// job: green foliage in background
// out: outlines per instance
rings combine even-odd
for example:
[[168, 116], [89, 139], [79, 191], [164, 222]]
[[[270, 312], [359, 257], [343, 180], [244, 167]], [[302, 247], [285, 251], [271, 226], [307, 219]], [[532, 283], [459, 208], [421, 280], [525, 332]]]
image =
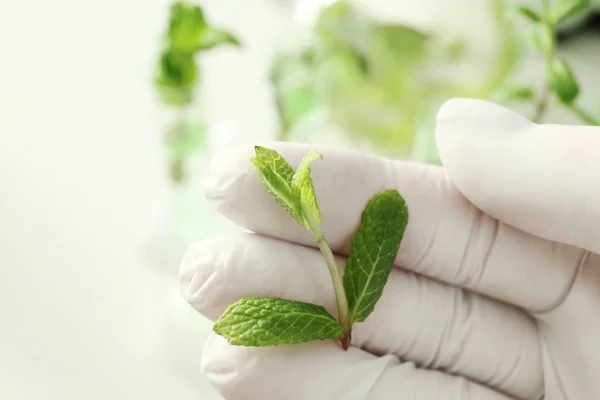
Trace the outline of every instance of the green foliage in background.
[[199, 5], [191, 4], [185, 1], [176, 1], [171, 7], [167, 30], [165, 37], [165, 44], [158, 61], [158, 69], [155, 84], [158, 90], [162, 102], [168, 105], [179, 106], [190, 105], [193, 101], [193, 96], [196, 85], [200, 82], [200, 73], [196, 58], [200, 53], [222, 45], [240, 46], [238, 39], [230, 33], [207, 24], [203, 10]]
[[203, 10], [199, 5], [189, 3], [185, 1], [177, 1], [171, 5], [163, 46], [157, 62], [157, 70], [154, 82], [161, 103], [174, 110], [175, 118], [165, 127], [165, 141], [171, 157], [170, 170], [171, 179], [176, 182], [182, 182], [185, 177], [184, 161], [186, 156], [203, 145], [204, 127], [200, 124], [189, 120], [191, 113], [187, 109], [193, 105], [195, 92], [201, 81], [201, 75], [198, 61], [199, 55], [216, 47], [225, 45], [240, 46], [238, 39], [230, 33], [214, 27], [207, 23]]
[[556, 52], [556, 29], [559, 24], [583, 12], [589, 8], [590, 0], [559, 0], [551, 4], [548, 0], [541, 0], [540, 11], [521, 5], [512, 6], [509, 10], [509, 18], [519, 15], [525, 18], [530, 24], [528, 37], [535, 51], [545, 59], [545, 84], [541, 92], [536, 95], [531, 87], [502, 87], [496, 92], [499, 96], [498, 101], [504, 103], [519, 100], [526, 100], [535, 103], [535, 109], [532, 121], [541, 122], [550, 105], [556, 104], [571, 111], [585, 123], [589, 125], [600, 125], [600, 120], [591, 115], [576, 102], [580, 93], [580, 86], [574, 73], [567, 60], [557, 57]]
[[314, 64], [315, 92], [320, 103], [326, 105], [331, 119], [356, 135], [367, 135], [383, 148], [391, 146], [409, 147], [412, 143], [415, 121], [422, 116], [421, 112], [436, 90], [444, 90], [443, 82], [437, 82], [423, 73], [424, 61], [427, 57], [427, 46], [432, 39], [430, 35], [407, 26], [377, 25], [364, 20], [361, 15], [345, 3], [336, 3], [325, 10], [316, 26], [318, 61]]
[[[595, 120], [574, 104], [578, 94], [576, 79], [567, 62], [554, 57], [556, 42], [555, 28], [558, 23], [577, 14], [586, 8], [588, 0], [560, 0], [544, 13], [522, 6], [515, 6], [500, 0], [487, 0], [498, 42], [490, 44], [496, 53], [483, 74], [458, 81], [449, 71], [458, 66], [471, 63], [468, 44], [460, 38], [448, 38], [440, 32], [420, 30], [412, 26], [383, 24], [370, 19], [344, 0], [333, 3], [322, 11], [308, 39], [294, 51], [282, 53], [275, 59], [271, 72], [271, 79], [281, 122], [280, 140], [287, 140], [298, 124], [317, 110], [324, 111], [329, 121], [360, 142], [367, 142], [378, 153], [433, 163], [439, 163], [433, 140], [432, 122], [439, 105], [451, 97], [467, 97], [487, 99], [501, 103], [528, 102], [535, 104], [536, 114], [543, 114], [551, 97], [556, 96], [562, 104], [575, 111], [589, 124]], [[519, 15], [525, 15], [533, 24], [531, 35], [537, 49], [547, 57], [548, 81], [547, 93], [538, 95], [532, 87], [511, 86], [511, 78], [527, 50], [527, 44], [516, 24]]]

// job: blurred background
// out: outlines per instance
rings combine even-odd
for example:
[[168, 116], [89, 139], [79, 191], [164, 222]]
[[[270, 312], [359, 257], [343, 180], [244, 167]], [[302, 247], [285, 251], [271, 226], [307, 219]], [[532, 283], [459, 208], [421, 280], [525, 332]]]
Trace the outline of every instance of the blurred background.
[[194, 240], [239, 229], [215, 213], [202, 197], [202, 172], [215, 151], [263, 140], [286, 140], [348, 146], [384, 156], [439, 164], [433, 139], [434, 119], [438, 107], [450, 97], [477, 97], [502, 103], [535, 120], [549, 123], [598, 124], [600, 105], [598, 67], [600, 60], [600, 1], [402, 0], [212, 0], [181, 2], [162, 0], [1, 0], [0, 15], [0, 398], [35, 400], [106, 399], [221, 399], [198, 372], [202, 346], [212, 325], [182, 301], [176, 276], [183, 253]]

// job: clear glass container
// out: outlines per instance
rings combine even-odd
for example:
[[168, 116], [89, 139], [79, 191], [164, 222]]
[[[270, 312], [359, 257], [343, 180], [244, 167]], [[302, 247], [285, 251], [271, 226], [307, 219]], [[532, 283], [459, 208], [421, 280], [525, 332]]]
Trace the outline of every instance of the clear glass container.
[[161, 132], [165, 147], [165, 171], [168, 181], [167, 190], [152, 225], [153, 227], [146, 242], [145, 251], [155, 265], [170, 273], [177, 274], [182, 258], [190, 245], [222, 230], [230, 229], [232, 224], [214, 210], [205, 197], [203, 189], [203, 178], [210, 155], [207, 126], [198, 110], [191, 107], [182, 108], [172, 107], [165, 107], [161, 116]]

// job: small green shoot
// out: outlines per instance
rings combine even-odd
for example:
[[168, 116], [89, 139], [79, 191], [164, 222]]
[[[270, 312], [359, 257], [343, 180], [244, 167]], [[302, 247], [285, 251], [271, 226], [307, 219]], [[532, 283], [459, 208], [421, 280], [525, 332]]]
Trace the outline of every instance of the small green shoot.
[[200, 54], [218, 47], [227, 45], [241, 47], [239, 40], [232, 34], [214, 26], [209, 23], [201, 6], [185, 0], [179, 0], [171, 3], [168, 23], [164, 37], [164, 46], [161, 51], [154, 83], [163, 104], [179, 108], [189, 106], [193, 103], [196, 89], [201, 80], [198, 58]]
[[232, 304], [215, 323], [214, 331], [227, 339], [229, 344], [243, 346], [273, 346], [306, 342], [317, 340], [338, 339], [344, 351], [350, 347], [352, 327], [356, 323], [363, 322], [373, 311], [383, 292], [399, 249], [408, 221], [408, 210], [405, 202], [396, 189], [385, 189], [375, 194], [369, 201], [362, 213], [360, 228], [354, 237], [343, 278], [338, 268], [332, 251], [321, 230], [322, 217], [311, 176], [311, 163], [322, 158], [322, 154], [312, 151], [306, 154], [296, 171], [287, 162], [277, 151], [256, 145], [255, 156], [251, 160], [257, 168], [261, 180], [270, 195], [301, 226], [312, 234], [324, 258], [330, 273], [337, 300], [337, 319], [327, 312], [323, 306], [278, 298], [245, 297]]

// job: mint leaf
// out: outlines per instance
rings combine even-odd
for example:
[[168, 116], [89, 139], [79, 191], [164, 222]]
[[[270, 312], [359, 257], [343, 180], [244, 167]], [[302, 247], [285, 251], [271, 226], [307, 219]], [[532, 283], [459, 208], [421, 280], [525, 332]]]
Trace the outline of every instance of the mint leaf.
[[296, 173], [279, 153], [274, 150], [255, 145], [255, 157], [251, 159], [259, 171], [261, 180], [273, 198], [302, 226], [314, 234], [320, 234], [320, 224], [322, 219], [310, 174], [311, 173], [310, 164], [323, 156], [319, 152], [311, 151], [304, 157]]
[[579, 13], [585, 11], [590, 5], [590, 0], [560, 0], [553, 5], [551, 11], [551, 15], [552, 21], [556, 24], [566, 20], [567, 19], [574, 16]]
[[233, 345], [259, 347], [301, 343], [316, 340], [336, 339], [342, 337], [342, 328], [333, 317], [326, 311], [324, 307], [306, 303], [275, 298], [244, 297], [229, 307], [214, 325], [214, 331], [227, 339], [228, 343]]
[[531, 35], [532, 35], [533, 43], [537, 49], [547, 56], [553, 53], [556, 45], [556, 41], [555, 34], [551, 27], [544, 23], [540, 22], [535, 24], [532, 28]]
[[195, 63], [192, 55], [178, 52], [172, 49], [167, 49], [162, 52], [159, 59], [157, 74], [155, 78], [155, 82], [160, 100], [165, 104], [179, 106], [191, 104], [193, 100], [193, 89], [199, 79], [199, 72]]
[[157, 84], [166, 87], [174, 88], [189, 87], [193, 86], [198, 80], [199, 74], [192, 55], [171, 50], [164, 50], [161, 54], [159, 61], [158, 68]]
[[311, 150], [303, 159], [293, 177], [292, 178], [292, 189], [297, 200], [298, 204], [298, 209], [303, 219], [304, 227], [312, 232], [316, 232], [320, 231], [320, 225], [322, 218], [318, 205], [313, 183], [310, 175], [311, 171], [310, 164], [317, 159], [322, 159], [322, 154]]
[[171, 47], [179, 52], [189, 53], [194, 51], [200, 37], [207, 26], [204, 14], [200, 6], [181, 1], [178, 1], [172, 4], [170, 12], [170, 17], [168, 29], [168, 38]]
[[227, 44], [232, 45], [238, 47], [242, 45], [237, 38], [230, 33], [219, 29], [209, 28], [203, 32], [201, 37], [199, 41], [198, 50], [204, 50], [211, 49], [217, 46]]
[[512, 101], [516, 101], [533, 100], [535, 96], [533, 89], [528, 87], [506, 87], [502, 88], [499, 88], [493, 91], [490, 95], [490, 99], [498, 104], [502, 104], [507, 103]]
[[542, 20], [541, 16], [535, 11], [531, 8], [526, 6], [518, 6], [518, 10], [520, 14], [528, 18], [532, 21], [534, 22], [538, 22]]
[[562, 102], [566, 104], [570, 104], [576, 99], [579, 94], [580, 89], [573, 72], [569, 65], [563, 60], [559, 59], [555, 59], [551, 61], [550, 70], [550, 83], [552, 88], [556, 93]]
[[369, 202], [362, 214], [362, 220], [359, 229], [352, 242], [351, 252], [347, 262], [344, 277], [344, 288], [348, 301], [351, 327], [354, 322], [363, 322], [373, 310], [375, 305], [381, 296], [390, 273], [408, 222], [408, 211], [405, 201], [396, 190], [383, 190], [375, 195]]
[[513, 15], [520, 14], [528, 19], [533, 22], [538, 22], [542, 21], [540, 14], [536, 11], [529, 7], [521, 5], [515, 5], [507, 7], [507, 17], [511, 18]]
[[279, 153], [274, 150], [259, 146], [255, 146], [255, 157], [251, 160], [257, 168], [262, 182], [271, 196], [275, 199], [277, 203], [287, 211], [301, 226], [304, 226], [302, 217], [297, 208], [297, 198], [292, 189], [292, 179], [294, 175], [294, 171], [291, 167]]

